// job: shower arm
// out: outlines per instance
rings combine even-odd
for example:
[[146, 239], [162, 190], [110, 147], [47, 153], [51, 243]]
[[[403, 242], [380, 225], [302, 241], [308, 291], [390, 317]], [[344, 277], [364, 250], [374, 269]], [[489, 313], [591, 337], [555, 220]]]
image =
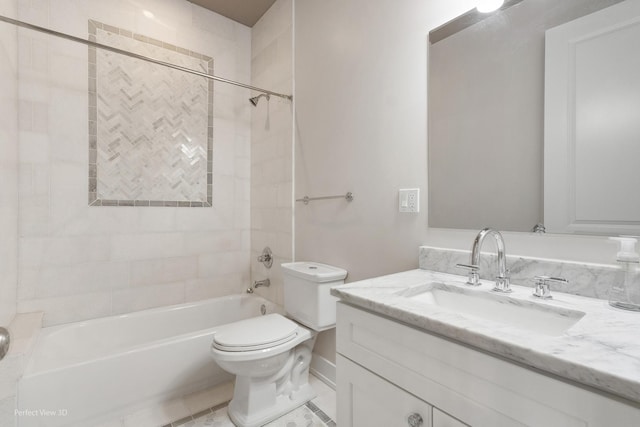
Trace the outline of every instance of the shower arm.
[[23, 28], [36, 31], [86, 45], [92, 47], [108, 51], [141, 60], [181, 71], [216, 81], [241, 87], [266, 94], [271, 95], [290, 100], [293, 99], [292, 95], [288, 95], [279, 93], [242, 83], [220, 77], [170, 63], [158, 60], [113, 47], [52, 30], [0, 15], [0, 21]]

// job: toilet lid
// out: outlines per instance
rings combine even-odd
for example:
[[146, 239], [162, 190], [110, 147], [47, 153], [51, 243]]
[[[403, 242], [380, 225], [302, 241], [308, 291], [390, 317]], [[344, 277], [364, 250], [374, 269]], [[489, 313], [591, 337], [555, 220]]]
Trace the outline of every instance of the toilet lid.
[[221, 326], [214, 334], [213, 341], [213, 346], [218, 349], [226, 351], [243, 351], [258, 350], [275, 346], [289, 341], [295, 337], [298, 326], [297, 324], [279, 314], [270, 314], [236, 322]]

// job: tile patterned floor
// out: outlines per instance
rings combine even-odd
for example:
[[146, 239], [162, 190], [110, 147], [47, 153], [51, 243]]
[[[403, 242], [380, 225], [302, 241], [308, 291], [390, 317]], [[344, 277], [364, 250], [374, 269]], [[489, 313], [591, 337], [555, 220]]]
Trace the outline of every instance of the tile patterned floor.
[[[336, 427], [336, 423], [331, 417], [335, 418], [335, 391], [314, 376], [310, 376], [310, 382], [318, 394], [317, 398], [306, 404], [265, 425], [265, 427]], [[234, 427], [227, 413], [227, 408], [228, 402], [226, 402], [165, 425], [162, 427]]]
[[[265, 427], [335, 427], [336, 423], [314, 404], [310, 402], [304, 406], [300, 407], [265, 425]], [[227, 405], [225, 404], [183, 419], [163, 427], [234, 427], [227, 414]]]
[[[117, 418], [95, 423], [91, 427], [229, 427], [234, 427], [227, 414], [227, 405], [233, 394], [233, 381], [160, 404], [147, 407], [134, 412], [122, 415]], [[308, 379], [318, 396], [305, 405], [268, 424], [269, 427], [336, 427], [336, 396], [334, 390], [316, 377], [312, 375]]]

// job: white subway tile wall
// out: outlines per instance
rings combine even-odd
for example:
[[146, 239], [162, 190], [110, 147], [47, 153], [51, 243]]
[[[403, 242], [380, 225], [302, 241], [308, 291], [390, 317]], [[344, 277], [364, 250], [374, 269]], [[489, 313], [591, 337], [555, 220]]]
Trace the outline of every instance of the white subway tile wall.
[[[14, 27], [3, 24], [0, 28], [0, 237], [0, 310], [0, 325], [5, 326], [11, 321], [16, 311], [17, 257], [17, 244], [18, 234], [17, 230], [18, 214], [18, 146], [17, 141], [19, 129], [18, 114], [19, 106], [17, 89], [18, 75], [17, 31]], [[0, 13], [10, 17], [15, 17], [17, 13], [17, 1], [0, 1]], [[36, 184], [29, 182], [30, 187]], [[0, 412], [3, 406], [0, 402]]]
[[[252, 107], [251, 130], [251, 280], [260, 280], [269, 277], [272, 286], [256, 291], [271, 300], [283, 305], [281, 262], [291, 262], [293, 257], [292, 234], [292, 190], [293, 186], [292, 167], [293, 158], [292, 131], [292, 102], [272, 96], [269, 101], [262, 98], [256, 107]], [[278, 0], [252, 28], [251, 73], [253, 85], [288, 94], [293, 92], [292, 0]], [[268, 269], [256, 260], [266, 245], [273, 251], [274, 260], [272, 268]]]
[[[13, 101], [23, 116], [14, 126], [20, 142], [11, 144], [12, 149], [19, 150], [19, 216], [18, 312], [44, 311], [45, 326], [241, 292], [247, 287], [250, 279], [249, 247], [250, 215], [249, 195], [251, 118], [250, 91], [215, 82], [214, 137], [212, 208], [163, 207], [88, 207], [88, 184], [88, 50], [86, 46], [21, 29], [17, 33], [19, 49], [19, 98]], [[18, 19], [86, 39], [90, 19], [191, 50], [214, 58], [216, 75], [243, 82], [251, 81], [251, 29], [182, 0], [126, 2], [105, 2], [98, 0], [18, 0]], [[2, 47], [10, 45], [3, 32]], [[153, 14], [152, 19], [144, 15], [145, 10]], [[2, 84], [16, 85], [2, 78]]]

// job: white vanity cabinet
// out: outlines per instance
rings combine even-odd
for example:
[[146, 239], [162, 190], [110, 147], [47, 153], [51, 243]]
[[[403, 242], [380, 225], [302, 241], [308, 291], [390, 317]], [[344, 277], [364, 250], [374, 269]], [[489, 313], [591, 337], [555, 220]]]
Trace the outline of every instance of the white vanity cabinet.
[[562, 381], [377, 314], [340, 302], [338, 306], [337, 335], [337, 421], [341, 427], [462, 427], [466, 425], [475, 427], [526, 426], [562, 427], [585, 426], [622, 427], [640, 426], [640, 408], [625, 401]]
[[[350, 420], [349, 426], [402, 426], [431, 427], [432, 406], [402, 389], [375, 375], [346, 358], [338, 355], [338, 365], [340, 370], [338, 374], [340, 378], [339, 399], [348, 401], [350, 405], [345, 405], [343, 409], [347, 411], [347, 414], [340, 414], [341, 419], [346, 419]], [[346, 424], [340, 421], [341, 426]]]
[[340, 425], [359, 427], [384, 426], [441, 427], [463, 427], [468, 426], [406, 391], [394, 385], [342, 356], [338, 355], [339, 376], [338, 392], [341, 405], [340, 419], [350, 420], [346, 422], [340, 421]]

